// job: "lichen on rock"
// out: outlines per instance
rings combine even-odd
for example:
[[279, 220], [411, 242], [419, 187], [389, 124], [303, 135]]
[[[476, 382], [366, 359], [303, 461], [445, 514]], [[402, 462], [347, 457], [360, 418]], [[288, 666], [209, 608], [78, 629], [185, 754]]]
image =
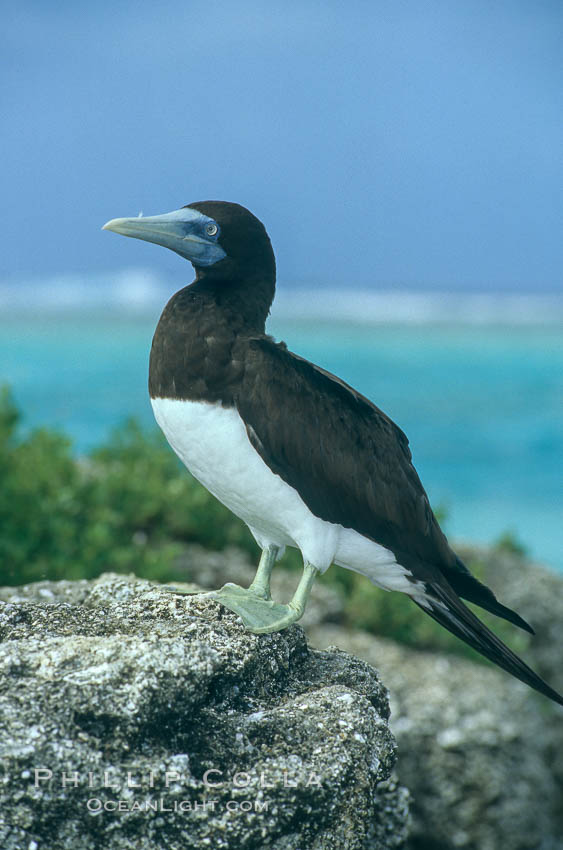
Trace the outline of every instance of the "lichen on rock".
[[336, 649], [310, 651], [299, 625], [273, 635], [255, 636], [245, 631], [237, 617], [210, 600], [169, 595], [160, 587], [134, 578], [107, 574], [94, 581], [43, 583], [2, 590], [0, 606], [1, 729], [0, 846], [5, 850], [40, 849], [184, 850], [188, 848], [274, 848], [280, 850], [382, 850], [401, 846], [406, 836], [407, 792], [390, 777], [397, 753], [388, 722], [387, 692], [372, 667]]

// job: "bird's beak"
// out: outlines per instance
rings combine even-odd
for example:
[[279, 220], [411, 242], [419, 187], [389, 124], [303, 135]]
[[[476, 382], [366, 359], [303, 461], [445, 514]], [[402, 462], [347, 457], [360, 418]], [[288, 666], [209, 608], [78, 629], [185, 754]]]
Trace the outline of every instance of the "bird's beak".
[[150, 217], [118, 218], [108, 221], [101, 229], [112, 231], [122, 235], [154, 243], [168, 248], [198, 266], [208, 266], [226, 257], [226, 253], [218, 243], [217, 237], [207, 236], [205, 229], [207, 224], [215, 222], [195, 209], [186, 207], [169, 213]]

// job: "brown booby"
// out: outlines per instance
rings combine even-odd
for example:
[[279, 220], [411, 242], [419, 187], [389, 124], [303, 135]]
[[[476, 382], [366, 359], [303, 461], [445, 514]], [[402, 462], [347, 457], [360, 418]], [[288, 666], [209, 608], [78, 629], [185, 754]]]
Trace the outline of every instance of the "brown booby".
[[[563, 698], [494, 635], [461, 600], [460, 596], [532, 633], [532, 629], [518, 614], [501, 604], [490, 589], [476, 579], [452, 550], [435, 517], [411, 459], [407, 437], [385, 413], [344, 381], [288, 350], [264, 332], [275, 289], [275, 260], [270, 240], [262, 223], [244, 207], [233, 203], [205, 200], [159, 216], [112, 219], [103, 229], [165, 246], [192, 262], [197, 279], [174, 295], [166, 305], [154, 334], [150, 357], [149, 390], [155, 417], [174, 451], [197, 479], [248, 526], [263, 552], [256, 575], [248, 589], [231, 584], [208, 594], [239, 615], [248, 629], [259, 634], [279, 630], [301, 618], [315, 577], [334, 564], [361, 573], [382, 589], [402, 592], [447, 629], [514, 676], [562, 705]], [[303, 555], [304, 573], [289, 605], [281, 605], [270, 598], [270, 577], [274, 564], [288, 545], [299, 549]]]

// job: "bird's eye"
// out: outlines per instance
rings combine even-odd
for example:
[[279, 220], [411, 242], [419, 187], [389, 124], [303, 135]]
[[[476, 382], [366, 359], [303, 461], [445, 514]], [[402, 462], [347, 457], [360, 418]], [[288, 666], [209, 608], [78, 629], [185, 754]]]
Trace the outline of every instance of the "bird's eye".
[[218, 230], [218, 226], [214, 223], [208, 223], [205, 228], [206, 234], [210, 236], [214, 236], [217, 234]]

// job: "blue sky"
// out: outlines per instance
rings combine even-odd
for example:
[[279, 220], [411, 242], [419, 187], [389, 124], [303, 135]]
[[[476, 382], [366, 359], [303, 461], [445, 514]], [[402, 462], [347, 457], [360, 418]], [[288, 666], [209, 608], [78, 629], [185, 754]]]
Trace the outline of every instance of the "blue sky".
[[213, 198], [239, 201], [253, 210], [265, 223], [275, 245], [280, 277], [295, 284], [426, 288], [431, 287], [524, 290], [563, 289], [563, 241], [561, 237], [563, 116], [563, 3], [543, 0], [424, 0], [240, 2], [148, 2], [48, 3], [22, 1], [5, 5], [0, 39], [3, 215], [0, 258], [0, 277], [112, 271], [129, 266], [149, 266], [168, 276], [192, 278], [182, 259], [157, 247], [100, 232], [101, 225], [111, 217], [165, 212], [195, 200]]

